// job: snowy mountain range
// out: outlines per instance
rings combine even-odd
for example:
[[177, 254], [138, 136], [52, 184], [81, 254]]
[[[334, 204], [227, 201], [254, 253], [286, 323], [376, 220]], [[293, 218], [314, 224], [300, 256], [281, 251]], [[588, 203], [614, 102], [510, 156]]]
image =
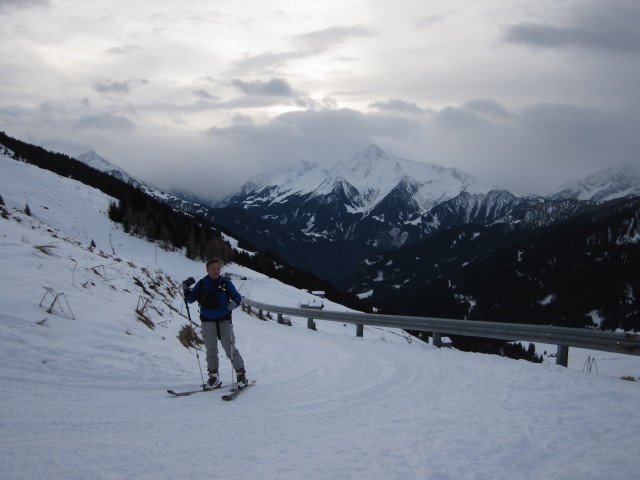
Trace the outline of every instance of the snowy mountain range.
[[143, 181], [131, 175], [120, 167], [99, 155], [94, 151], [89, 151], [75, 157], [77, 160], [99, 171], [103, 172], [137, 188], [151, 196], [171, 205], [175, 208], [185, 211], [193, 213], [201, 210], [200, 201], [196, 195], [191, 192], [188, 188], [174, 188], [171, 192], [167, 192], [158, 187]]
[[348, 160], [341, 161], [329, 168], [325, 168], [316, 163], [302, 162], [292, 168], [283, 168], [252, 177], [238, 192], [220, 202], [218, 206], [241, 205], [251, 210], [261, 205], [274, 205], [285, 202], [292, 197], [329, 197], [340, 198], [344, 193], [344, 199], [348, 201], [347, 209], [350, 213], [369, 216], [385, 198], [397, 189], [403, 187], [412, 191], [416, 212], [420, 213], [428, 210], [437, 204], [454, 197], [462, 191], [481, 192], [486, 193], [490, 188], [479, 184], [472, 176], [456, 169], [448, 169], [434, 164], [412, 161], [388, 154], [375, 145], [371, 145], [365, 150], [354, 155]]
[[[640, 195], [640, 167], [631, 164], [620, 168], [611, 167], [581, 179], [565, 183], [547, 197], [517, 194], [478, 182], [473, 176], [458, 169], [404, 159], [387, 153], [372, 145], [347, 160], [340, 161], [330, 168], [304, 161], [292, 167], [283, 168], [251, 177], [238, 191], [214, 205], [216, 209], [230, 207], [243, 209], [255, 216], [309, 236], [334, 241], [347, 240], [375, 249], [397, 248], [420, 240], [444, 228], [466, 224], [488, 225], [521, 221], [531, 226], [547, 225], [589, 208], [593, 204], [617, 198]], [[76, 157], [83, 163], [131, 184], [179, 209], [213, 217], [208, 208], [186, 188], [167, 193], [132, 176], [92, 150]]]
[[[620, 169], [610, 168], [581, 180], [565, 184], [547, 198], [514, 193], [478, 182], [473, 176], [459, 170], [396, 157], [373, 145], [328, 169], [316, 163], [302, 162], [290, 168], [283, 168], [252, 177], [237, 192], [209, 209], [187, 192], [170, 194], [144, 184], [140, 187], [147, 193], [181, 210], [202, 216], [217, 223], [252, 243], [275, 252], [288, 262], [336, 282], [353, 274], [361, 258], [386, 249], [396, 249], [417, 243], [442, 230], [463, 225], [520, 225], [526, 228], [540, 228], [589, 210], [596, 204], [609, 199], [633, 195], [638, 192], [640, 181], [638, 170], [630, 166]], [[142, 184], [94, 153], [90, 152], [78, 158], [84, 162], [134, 184]], [[335, 263], [324, 261], [328, 254], [337, 259]]]
[[373, 145], [328, 169], [304, 162], [292, 168], [265, 173], [252, 178], [236, 193], [223, 200], [218, 206], [241, 208], [255, 216], [305, 234], [333, 241], [349, 241], [374, 251], [397, 248], [415, 243], [439, 231], [456, 226], [474, 224], [485, 225], [522, 223], [530, 228], [545, 226], [565, 219], [589, 208], [595, 203], [640, 194], [640, 169], [629, 166], [621, 169], [611, 168], [582, 180], [565, 184], [549, 197], [520, 194], [480, 183], [472, 176], [457, 169], [399, 158]]
[[[503, 205], [524, 199], [534, 205], [541, 203], [541, 197], [512, 193], [496, 187], [481, 184], [471, 175], [455, 168], [446, 168], [433, 163], [417, 162], [388, 154], [374, 144], [329, 168], [304, 161], [292, 167], [286, 167], [253, 176], [235, 193], [216, 203], [213, 207], [238, 206], [250, 211], [291, 201], [298, 196], [303, 203], [311, 198], [325, 197], [327, 204], [331, 200], [345, 200], [348, 213], [359, 214], [364, 218], [384, 209], [384, 202], [403, 196], [409, 200], [410, 206], [406, 211], [418, 215], [424, 215], [438, 206], [463, 194], [464, 199], [459, 199], [457, 208], [470, 212], [480, 209], [485, 196], [492, 197], [487, 204]], [[553, 201], [576, 200], [598, 202], [640, 195], [640, 166], [634, 163], [619, 167], [612, 166], [583, 178], [564, 183], [544, 199]], [[136, 178], [92, 150], [76, 156], [80, 162], [144, 190], [165, 194], [161, 189]], [[171, 196], [190, 202], [204, 203], [186, 187], [171, 188]], [[507, 218], [499, 205], [493, 218]], [[438, 212], [434, 211], [426, 223], [433, 224]], [[312, 234], [314, 230], [310, 224], [306, 231]], [[470, 220], [473, 215], [469, 212], [465, 217]]]
[[631, 164], [621, 167], [611, 167], [588, 176], [580, 180], [576, 180], [565, 183], [547, 198], [554, 200], [565, 200], [569, 199], [578, 200], [585, 200], [601, 202], [623, 197], [640, 196], [640, 166], [636, 164]]
[[327, 169], [316, 164], [302, 163], [293, 168], [280, 170], [253, 177], [236, 193], [223, 200], [218, 206], [231, 206], [244, 209], [257, 216], [284, 224], [310, 235], [336, 240], [349, 240], [375, 248], [396, 248], [416, 241], [438, 229], [462, 222], [492, 223], [514, 218], [523, 205], [540, 202], [539, 198], [514, 194], [480, 183], [472, 176], [458, 169], [404, 159], [389, 154], [372, 144], [365, 150]]
[[95, 151], [91, 150], [76, 157], [76, 159], [89, 166], [97, 170], [108, 174], [120, 180], [139, 188], [148, 187], [148, 185], [142, 181], [134, 177], [124, 170], [98, 155]]

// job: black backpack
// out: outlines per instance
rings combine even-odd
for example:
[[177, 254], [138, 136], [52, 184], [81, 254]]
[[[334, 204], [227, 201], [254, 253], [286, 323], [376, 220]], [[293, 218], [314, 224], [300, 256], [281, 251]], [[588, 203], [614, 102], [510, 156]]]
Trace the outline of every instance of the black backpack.
[[219, 290], [225, 293], [228, 300], [229, 296], [227, 289], [227, 282], [223, 279], [216, 287], [214, 291], [206, 291], [203, 286], [202, 291], [198, 297], [197, 300], [201, 307], [208, 309], [214, 310], [219, 307], [219, 302], [216, 295]]

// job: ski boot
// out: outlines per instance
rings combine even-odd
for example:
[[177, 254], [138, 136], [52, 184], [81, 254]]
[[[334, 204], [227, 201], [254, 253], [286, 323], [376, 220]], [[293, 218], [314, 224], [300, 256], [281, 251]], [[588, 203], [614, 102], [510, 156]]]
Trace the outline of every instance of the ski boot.
[[212, 389], [219, 388], [222, 384], [219, 378], [218, 370], [210, 369], [208, 371], [208, 377], [209, 377], [207, 381], [208, 386], [212, 388]]
[[248, 381], [246, 377], [246, 372], [244, 369], [240, 369], [236, 371], [237, 377], [237, 388], [238, 390], [242, 389], [247, 385]]

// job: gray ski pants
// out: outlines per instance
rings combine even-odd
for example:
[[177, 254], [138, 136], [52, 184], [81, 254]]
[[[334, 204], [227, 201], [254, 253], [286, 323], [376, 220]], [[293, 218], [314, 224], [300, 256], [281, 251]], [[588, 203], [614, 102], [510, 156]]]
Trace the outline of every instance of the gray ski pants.
[[233, 367], [236, 371], [244, 369], [244, 363], [239, 351], [235, 347], [235, 338], [232, 325], [231, 320], [221, 320], [215, 321], [202, 322], [201, 327], [204, 341], [207, 353], [206, 357], [208, 370], [218, 370], [219, 366], [218, 349], [218, 341], [219, 339], [227, 356], [232, 362]]

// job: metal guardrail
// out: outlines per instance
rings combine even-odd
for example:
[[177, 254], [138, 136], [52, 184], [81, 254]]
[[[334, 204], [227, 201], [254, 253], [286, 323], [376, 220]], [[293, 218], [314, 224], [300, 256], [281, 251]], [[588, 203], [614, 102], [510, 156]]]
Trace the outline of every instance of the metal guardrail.
[[367, 325], [429, 332], [433, 333], [434, 340], [433, 344], [438, 347], [442, 346], [440, 339], [442, 334], [449, 334], [500, 339], [511, 341], [526, 341], [553, 344], [558, 346], [556, 363], [566, 367], [568, 363], [568, 348], [572, 347], [640, 356], [640, 333], [623, 333], [573, 328], [538, 325], [437, 318], [357, 313], [332, 311], [271, 305], [244, 298], [242, 306], [250, 312], [252, 307], [259, 310], [259, 316], [264, 311], [304, 318], [308, 318], [308, 328], [315, 328], [314, 320], [325, 320], [356, 324], [358, 337], [363, 335], [363, 326]]

